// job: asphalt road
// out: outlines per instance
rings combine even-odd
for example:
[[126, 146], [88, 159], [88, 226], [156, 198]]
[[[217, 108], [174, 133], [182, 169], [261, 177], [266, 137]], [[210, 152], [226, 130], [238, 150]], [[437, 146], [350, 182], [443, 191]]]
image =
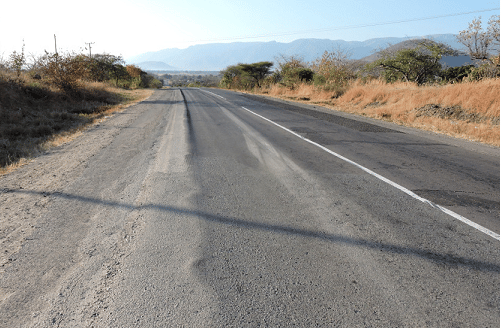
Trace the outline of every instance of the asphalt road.
[[[33, 227], [0, 273], [0, 327], [428, 327], [500, 327], [499, 232], [499, 149], [316, 108], [221, 90], [173, 89], [157, 91], [151, 98], [102, 123], [74, 141], [0, 179], [0, 209], [6, 217], [36, 201]], [[79, 162], [60, 173], [53, 185], [43, 188], [35, 169], [73, 161], [80, 154]], [[27, 175], [32, 185], [21, 185]]]

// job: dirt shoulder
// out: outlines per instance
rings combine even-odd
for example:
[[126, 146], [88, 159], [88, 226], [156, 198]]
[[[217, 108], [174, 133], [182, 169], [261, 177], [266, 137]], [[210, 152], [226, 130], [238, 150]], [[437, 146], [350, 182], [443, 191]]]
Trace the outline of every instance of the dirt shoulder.
[[[19, 250], [23, 242], [28, 239], [37, 226], [37, 219], [41, 217], [51, 201], [51, 195], [61, 190], [86, 167], [88, 161], [100, 150], [110, 143], [121, 128], [140, 114], [137, 110], [131, 115], [120, 115], [128, 107], [147, 98], [152, 94], [154, 90], [143, 90], [134, 101], [124, 104], [120, 104], [111, 108], [104, 112], [101, 118], [97, 118], [94, 122], [72, 133], [55, 136], [47, 146], [47, 151], [39, 156], [31, 159], [26, 159], [3, 170], [0, 175], [0, 274], [13, 259], [11, 255]], [[7, 296], [0, 293], [0, 303]], [[13, 190], [21, 191], [26, 190], [23, 194]], [[108, 120], [111, 116], [114, 120]], [[99, 127], [105, 125], [105, 129]]]

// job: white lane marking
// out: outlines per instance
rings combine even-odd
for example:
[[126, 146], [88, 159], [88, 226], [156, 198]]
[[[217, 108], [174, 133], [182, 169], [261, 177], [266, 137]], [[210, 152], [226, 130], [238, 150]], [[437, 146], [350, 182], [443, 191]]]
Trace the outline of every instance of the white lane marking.
[[335, 152], [292, 131], [287, 128], [280, 125], [244, 107], [241, 107], [252, 114], [261, 118], [294, 135], [309, 143], [310, 143], [335, 156], [342, 160], [347, 162], [355, 166], [386, 183], [402, 191], [412, 197], [420, 201], [440, 210], [456, 219], [461, 221], [470, 226], [500, 241], [500, 235], [458, 214], [450, 210], [445, 208], [419, 196], [408, 189], [382, 176], [359, 164]]
[[201, 91], [208, 93], [223, 99], [225, 100], [227, 99], [222, 96], [211, 92], [206, 90], [202, 90], [201, 88]]

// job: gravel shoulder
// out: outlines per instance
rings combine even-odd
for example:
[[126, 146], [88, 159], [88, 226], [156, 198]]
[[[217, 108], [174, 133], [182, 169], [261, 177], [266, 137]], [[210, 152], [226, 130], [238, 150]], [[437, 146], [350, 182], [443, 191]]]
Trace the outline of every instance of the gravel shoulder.
[[141, 215], [133, 206], [142, 200], [144, 193], [142, 183], [148, 171], [135, 168], [149, 166], [155, 154], [155, 142], [165, 123], [167, 112], [161, 103], [180, 103], [179, 92], [164, 90], [155, 93], [146, 101], [132, 106], [90, 127], [74, 140], [53, 149], [12, 172], [0, 177], [0, 318], [0, 326], [28, 326], [28, 317], [34, 326], [46, 326], [60, 322], [61, 307], [68, 301], [64, 295], [71, 294], [79, 298], [72, 301], [82, 303], [81, 313], [73, 313], [73, 320], [91, 320], [106, 306], [103, 291], [117, 272], [121, 257], [125, 255], [136, 233], [141, 230]]

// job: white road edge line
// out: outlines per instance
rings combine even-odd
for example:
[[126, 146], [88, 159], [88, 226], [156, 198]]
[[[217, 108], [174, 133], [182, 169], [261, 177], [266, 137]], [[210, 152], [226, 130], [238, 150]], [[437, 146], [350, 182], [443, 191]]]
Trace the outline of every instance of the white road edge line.
[[213, 95], [223, 99], [225, 100], [227, 99], [222, 96], [206, 90], [200, 89], [202, 91]]
[[472, 221], [452, 211], [421, 197], [404, 187], [382, 176], [359, 164], [335, 152], [292, 131], [287, 128], [280, 125], [242, 106], [242, 108], [254, 115], [277, 126], [278, 127], [300, 138], [301, 139], [318, 147], [332, 155], [355, 166], [386, 183], [398, 189], [412, 197], [420, 201], [440, 210], [458, 220], [500, 241], [500, 235]]

